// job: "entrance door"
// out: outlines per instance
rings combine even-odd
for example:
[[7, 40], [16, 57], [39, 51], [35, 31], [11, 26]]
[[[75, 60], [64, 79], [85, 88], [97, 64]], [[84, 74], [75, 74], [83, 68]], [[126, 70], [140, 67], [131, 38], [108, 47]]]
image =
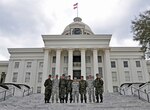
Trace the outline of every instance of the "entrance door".
[[73, 70], [73, 80], [75, 76], [77, 79], [80, 79], [81, 75], [81, 70]]

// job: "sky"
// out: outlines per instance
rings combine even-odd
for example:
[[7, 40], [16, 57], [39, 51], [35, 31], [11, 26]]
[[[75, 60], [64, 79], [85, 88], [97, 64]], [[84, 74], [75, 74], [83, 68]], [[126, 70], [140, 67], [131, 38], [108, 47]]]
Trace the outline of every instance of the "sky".
[[0, 0], [0, 61], [9, 60], [9, 54], [7, 48], [35, 48], [44, 47], [44, 44], [41, 35], [61, 35], [63, 31], [67, 25], [73, 22], [73, 18], [77, 17], [77, 10], [73, 8], [73, 4], [78, 3], [78, 16], [82, 18], [82, 21], [90, 27], [95, 34], [112, 34], [112, 38], [110, 42], [110, 46], [113, 47], [119, 46], [120, 47], [130, 46], [132, 47], [139, 46], [138, 42], [133, 41], [133, 36], [131, 30], [131, 21], [135, 19], [138, 15], [146, 10], [150, 9], [150, 0]]

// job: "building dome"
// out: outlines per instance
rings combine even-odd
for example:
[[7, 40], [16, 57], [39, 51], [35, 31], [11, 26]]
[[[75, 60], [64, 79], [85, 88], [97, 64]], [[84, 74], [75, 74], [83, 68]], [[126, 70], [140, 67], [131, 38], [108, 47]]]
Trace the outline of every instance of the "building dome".
[[87, 24], [83, 23], [81, 18], [79, 17], [77, 17], [73, 19], [75, 21], [73, 22], [67, 26], [66, 27], [63, 32], [62, 35], [79, 35], [80, 34], [85, 35], [89, 35], [93, 34], [92, 30], [90, 28]]

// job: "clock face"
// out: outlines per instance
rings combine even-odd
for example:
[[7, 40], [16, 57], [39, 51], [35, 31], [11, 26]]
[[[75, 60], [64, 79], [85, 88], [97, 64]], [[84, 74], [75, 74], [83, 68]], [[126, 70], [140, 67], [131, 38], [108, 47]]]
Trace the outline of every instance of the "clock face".
[[80, 28], [77, 28], [73, 29], [73, 34], [77, 35], [82, 33]]

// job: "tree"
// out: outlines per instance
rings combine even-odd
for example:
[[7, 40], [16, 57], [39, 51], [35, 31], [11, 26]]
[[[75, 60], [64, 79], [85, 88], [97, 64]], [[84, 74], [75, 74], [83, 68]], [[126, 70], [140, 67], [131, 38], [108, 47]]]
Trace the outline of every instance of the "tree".
[[148, 43], [150, 43], [150, 10], [148, 10], [144, 12], [139, 14], [139, 17], [137, 17], [132, 21], [132, 25], [131, 27], [133, 35], [133, 40], [138, 41], [139, 41], [139, 44], [142, 45], [141, 49], [145, 52], [147, 48]]

